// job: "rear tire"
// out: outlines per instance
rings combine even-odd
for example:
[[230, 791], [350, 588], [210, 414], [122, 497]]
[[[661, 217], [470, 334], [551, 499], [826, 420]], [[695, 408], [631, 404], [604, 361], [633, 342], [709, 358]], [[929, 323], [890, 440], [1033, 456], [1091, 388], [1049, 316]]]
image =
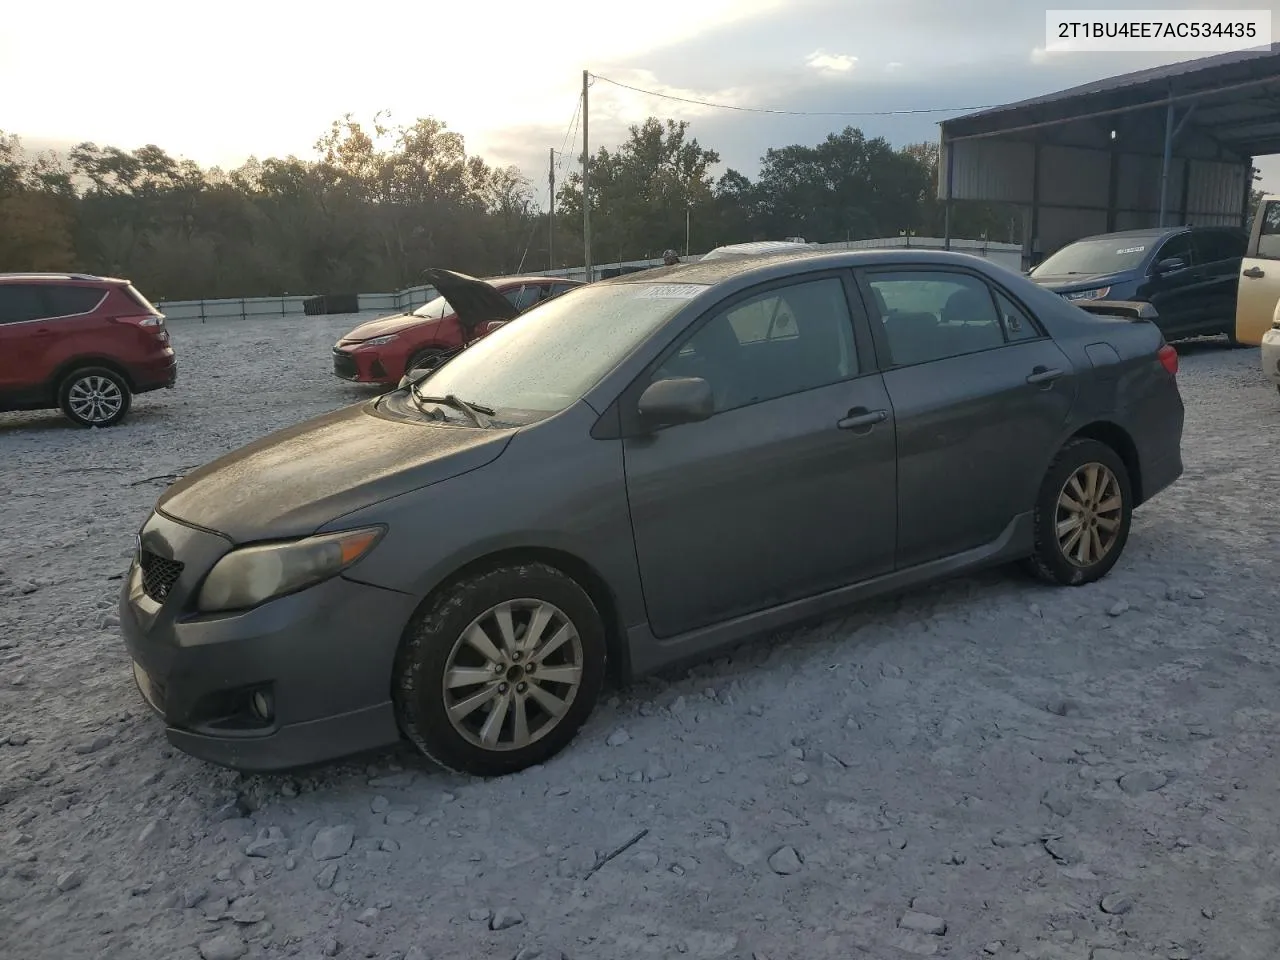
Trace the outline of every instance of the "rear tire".
[[1041, 579], [1054, 584], [1076, 586], [1093, 582], [1105, 576], [1117, 562], [1127, 541], [1131, 523], [1133, 500], [1131, 481], [1123, 460], [1112, 448], [1094, 439], [1080, 438], [1067, 441], [1046, 473], [1036, 503], [1034, 518], [1035, 549], [1028, 563], [1033, 573]]
[[495, 568], [457, 582], [429, 599], [408, 627], [395, 662], [392, 697], [401, 731], [426, 757], [449, 770], [486, 777], [509, 774], [546, 761], [570, 744], [596, 704], [605, 676], [606, 646], [603, 620], [587, 593], [571, 578], [547, 564], [537, 562]]
[[131, 406], [132, 394], [128, 384], [121, 375], [106, 367], [85, 367], [73, 371], [62, 380], [58, 390], [59, 407], [67, 418], [80, 427], [108, 427], [119, 423], [127, 414]]

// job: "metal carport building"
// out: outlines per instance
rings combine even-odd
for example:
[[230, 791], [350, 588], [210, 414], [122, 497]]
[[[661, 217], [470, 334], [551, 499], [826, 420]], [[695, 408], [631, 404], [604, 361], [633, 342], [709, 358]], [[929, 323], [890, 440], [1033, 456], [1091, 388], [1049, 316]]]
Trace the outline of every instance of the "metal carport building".
[[1128, 229], [1174, 224], [1239, 225], [1247, 216], [1253, 157], [1280, 152], [1280, 43], [1265, 49], [1229, 53], [1131, 73], [945, 121], [941, 125], [939, 198], [947, 202], [947, 239], [950, 235], [951, 199], [1017, 204], [1022, 212], [1024, 257], [1037, 259], [1082, 236]]

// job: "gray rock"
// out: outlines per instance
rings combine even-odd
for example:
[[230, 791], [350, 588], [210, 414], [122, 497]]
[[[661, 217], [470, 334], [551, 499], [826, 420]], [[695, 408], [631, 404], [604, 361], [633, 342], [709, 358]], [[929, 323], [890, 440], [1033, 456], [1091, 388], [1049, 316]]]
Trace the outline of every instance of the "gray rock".
[[1057, 789], [1052, 789], [1045, 792], [1041, 800], [1042, 805], [1055, 815], [1065, 818], [1071, 814], [1074, 804], [1073, 798], [1064, 791]]
[[1077, 702], [1069, 698], [1057, 697], [1048, 701], [1045, 706], [1046, 711], [1057, 716], [1065, 717], [1080, 713], [1080, 707]]
[[416, 815], [416, 811], [409, 809], [398, 809], [390, 811], [386, 814], [385, 821], [388, 825], [405, 825], [413, 821]]
[[495, 911], [489, 922], [489, 929], [496, 931], [504, 930], [523, 923], [525, 918], [519, 911], [511, 908], [502, 907]]
[[256, 924], [265, 919], [266, 914], [255, 896], [240, 897], [230, 907], [228, 915], [233, 922], [244, 925]]
[[371, 811], [376, 814], [386, 813], [390, 806], [390, 801], [385, 797], [380, 795], [374, 797], [370, 803]]
[[378, 850], [389, 853], [395, 853], [399, 851], [400, 847], [398, 843], [393, 839], [385, 838], [380, 841]]
[[285, 835], [280, 827], [272, 826], [263, 831], [260, 831], [256, 839], [249, 844], [245, 851], [248, 856], [259, 858], [268, 858], [286, 853], [287, 843]]
[[355, 918], [357, 922], [367, 926], [372, 924], [377, 918], [379, 914], [379, 909], [372, 907], [363, 911]]
[[487, 908], [474, 908], [468, 912], [468, 919], [474, 922], [484, 922], [489, 920], [493, 913]]
[[945, 920], [935, 916], [914, 911], [907, 911], [900, 920], [898, 926], [909, 931], [937, 936], [943, 936], [948, 928]]
[[294, 856], [290, 855], [285, 857], [284, 863], [284, 867], [286, 871], [296, 870], [297, 862]]
[[1203, 600], [1206, 596], [1205, 592], [1200, 587], [1190, 587], [1187, 592], [1188, 597], [1193, 600]]
[[967, 857], [961, 853], [952, 851], [945, 856], [941, 862], [945, 865], [964, 865], [967, 861]]
[[8, 738], [9, 745], [17, 747], [23, 747], [30, 743], [31, 738], [28, 734], [22, 733], [11, 733]]
[[57, 875], [55, 882], [56, 889], [61, 893], [68, 892], [79, 887], [83, 882], [84, 877], [82, 871], [77, 868], [73, 868], [62, 872]]
[[1127, 601], [1119, 600], [1108, 609], [1109, 616], [1114, 617], [1120, 617], [1131, 608]]
[[329, 863], [316, 874], [315, 881], [320, 890], [329, 890], [333, 885], [338, 873], [338, 864], [334, 863]]
[[1168, 777], [1158, 771], [1144, 770], [1122, 775], [1119, 779], [1119, 786], [1128, 795], [1138, 795], [1148, 792], [1158, 791], [1168, 783]]
[[238, 932], [228, 932], [202, 942], [197, 946], [202, 960], [239, 960], [248, 952], [248, 948]]
[[326, 861], [340, 858], [348, 853], [354, 841], [354, 830], [352, 826], [345, 824], [337, 826], [323, 828], [317, 833], [312, 845], [312, 856], [317, 861]]
[[107, 735], [103, 734], [95, 737], [92, 740], [78, 744], [74, 749], [74, 752], [79, 755], [87, 755], [98, 752], [111, 744], [112, 738]]
[[1083, 858], [1082, 853], [1077, 844], [1067, 838], [1053, 838], [1045, 841], [1045, 847], [1048, 853], [1058, 862], [1064, 864], [1080, 863]]
[[208, 895], [207, 887], [187, 887], [182, 890], [181, 897], [183, 905], [188, 909], [192, 909], [198, 906], [205, 901]]
[[330, 936], [326, 938], [322, 946], [322, 952], [325, 957], [336, 957], [342, 948], [341, 942], [335, 937]]
[[984, 944], [983, 952], [989, 955], [995, 955], [1000, 952], [1004, 945], [1002, 941], [996, 940]]
[[645, 779], [651, 782], [663, 780], [669, 778], [671, 775], [669, 771], [659, 763], [655, 762], [648, 767], [645, 772]]
[[1212, 920], [1215, 918], [1215, 912], [1210, 908], [1201, 908], [1201, 914], [1205, 919]]
[[610, 734], [606, 741], [607, 745], [611, 747], [616, 747], [621, 746], [629, 742], [631, 738], [629, 732], [622, 728], [619, 728]]
[[803, 866], [803, 862], [799, 853], [793, 847], [784, 846], [770, 856], [768, 863], [771, 869], [779, 875], [787, 876], [799, 873]]
[[1014, 848], [1027, 846], [1039, 839], [1021, 830], [1004, 830], [999, 832], [993, 837], [992, 842], [995, 846], [1002, 848]]
[[294, 798], [298, 796], [300, 791], [299, 786], [296, 781], [290, 780], [285, 780], [280, 787], [281, 795], [287, 798]]
[[208, 921], [215, 922], [219, 921], [225, 918], [229, 909], [229, 902], [225, 897], [221, 897], [215, 900], [207, 901], [204, 905], [203, 914]]
[[1102, 898], [1099, 905], [1103, 912], [1112, 915], [1123, 915], [1131, 911], [1133, 904], [1132, 900], [1128, 897], [1122, 894], [1109, 894]]
[[243, 928], [243, 935], [246, 942], [256, 942], [262, 940], [271, 935], [275, 931], [272, 922], [263, 920], [262, 922]]
[[168, 830], [167, 825], [163, 820], [153, 819], [146, 824], [141, 831], [138, 838], [139, 845], [145, 848], [163, 848], [168, 846]]
[[793, 774], [790, 778], [790, 784], [797, 786], [802, 786], [808, 783], [810, 779], [809, 775], [802, 771]]

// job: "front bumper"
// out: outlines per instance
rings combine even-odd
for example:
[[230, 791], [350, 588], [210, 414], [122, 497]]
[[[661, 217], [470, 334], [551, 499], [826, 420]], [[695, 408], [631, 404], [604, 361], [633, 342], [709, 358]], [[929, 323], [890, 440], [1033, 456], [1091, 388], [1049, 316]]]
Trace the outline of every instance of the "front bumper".
[[1280, 388], [1280, 329], [1273, 328], [1265, 332], [1262, 338], [1260, 348], [1261, 367], [1264, 375]]
[[[211, 615], [194, 614], [190, 601], [204, 574], [230, 546], [227, 541], [156, 514], [141, 534], [141, 549], [184, 565], [160, 601], [148, 594], [139, 564], [132, 565], [121, 594], [119, 606], [121, 629], [141, 695], [164, 720], [168, 741], [193, 756], [240, 770], [280, 770], [321, 762], [396, 742], [400, 737], [390, 700], [394, 656], [403, 629], [415, 606], [412, 597], [338, 577], [242, 613]], [[265, 717], [252, 709], [254, 693], [262, 694], [270, 708]]]
[[372, 352], [359, 353], [334, 346], [332, 353], [332, 359], [334, 375], [344, 380], [357, 383], [382, 384], [396, 381], [399, 376], [392, 376], [388, 365], [381, 356]]

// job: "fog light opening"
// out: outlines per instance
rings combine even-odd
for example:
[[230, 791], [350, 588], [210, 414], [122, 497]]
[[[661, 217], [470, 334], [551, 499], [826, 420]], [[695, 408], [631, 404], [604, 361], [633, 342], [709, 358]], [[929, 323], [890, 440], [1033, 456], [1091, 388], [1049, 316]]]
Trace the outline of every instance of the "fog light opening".
[[260, 690], [253, 693], [251, 700], [251, 709], [256, 718], [264, 722], [272, 722], [274, 714], [274, 706], [269, 692]]

